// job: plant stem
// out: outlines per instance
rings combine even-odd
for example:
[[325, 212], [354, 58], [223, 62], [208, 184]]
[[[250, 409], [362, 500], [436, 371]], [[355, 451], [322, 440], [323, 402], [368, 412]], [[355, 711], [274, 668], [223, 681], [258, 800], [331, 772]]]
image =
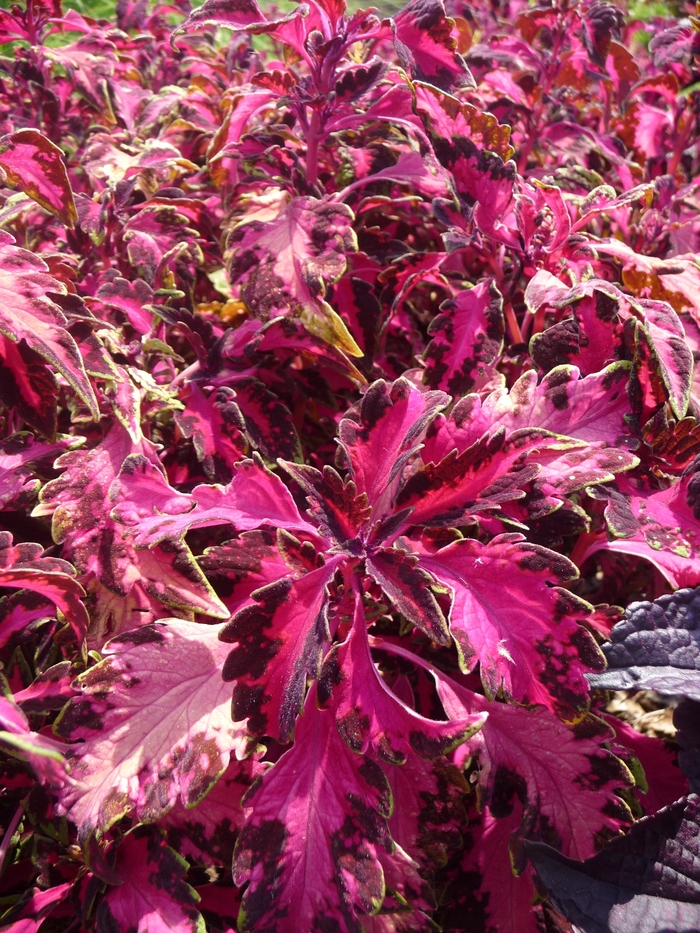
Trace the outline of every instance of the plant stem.
[[2, 874], [4, 863], [6, 858], [15, 832], [24, 812], [24, 807], [20, 805], [13, 816], [7, 828], [0, 844], [0, 874]]

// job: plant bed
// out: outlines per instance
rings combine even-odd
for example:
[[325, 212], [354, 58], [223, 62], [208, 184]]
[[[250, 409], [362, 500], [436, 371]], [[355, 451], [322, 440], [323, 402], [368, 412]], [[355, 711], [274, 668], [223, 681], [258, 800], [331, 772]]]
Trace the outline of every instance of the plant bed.
[[700, 614], [700, 397], [693, 364], [700, 347], [699, 21], [690, 5], [563, 0], [460, 3], [414, 0], [396, 13], [346, 9], [342, 0], [260, 8], [255, 0], [155, 3], [120, 0], [111, 21], [61, 7], [60, 0], [32, 0], [0, 11], [0, 639], [3, 695], [0, 699], [0, 923], [11, 933], [223, 933], [235, 929], [260, 933], [606, 933], [670, 933], [700, 929], [697, 718]]

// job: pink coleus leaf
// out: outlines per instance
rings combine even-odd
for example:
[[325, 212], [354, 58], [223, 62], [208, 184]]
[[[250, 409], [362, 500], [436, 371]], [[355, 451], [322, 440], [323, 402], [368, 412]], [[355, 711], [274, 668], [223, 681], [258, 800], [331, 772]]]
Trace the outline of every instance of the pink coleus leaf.
[[221, 26], [234, 30], [246, 30], [255, 34], [274, 31], [279, 24], [291, 19], [303, 16], [309, 11], [302, 9], [296, 9], [291, 13], [277, 19], [268, 20], [255, 0], [208, 0], [202, 6], [192, 12], [188, 18], [173, 34], [173, 41], [180, 35], [196, 30], [206, 25]]
[[7, 408], [13, 411], [28, 427], [51, 439], [56, 438], [58, 389], [54, 375], [46, 365], [44, 358], [28, 346], [24, 340], [16, 343], [6, 337], [0, 336], [0, 401]]
[[[279, 546], [279, 538], [284, 533], [280, 530], [276, 534], [268, 528], [241, 533], [237, 538], [215, 547], [207, 548], [198, 561], [209, 580], [213, 582], [221, 599], [232, 615], [245, 605], [253, 601], [252, 595], [255, 591], [288, 575], [292, 565], [286, 561], [282, 550]], [[313, 551], [313, 558], [317, 556], [312, 543], [306, 542], [306, 549]]]
[[366, 493], [357, 494], [356, 486], [352, 481], [345, 483], [333, 467], [325, 466], [322, 472], [306, 465], [297, 465], [281, 462], [281, 465], [307, 495], [309, 511], [316, 521], [322, 534], [339, 542], [350, 542], [357, 537], [358, 530], [369, 520], [371, 513]]
[[210, 481], [230, 480], [233, 470], [233, 464], [246, 455], [248, 446], [244, 436], [245, 422], [235, 400], [235, 393], [230, 389], [221, 386], [213, 395], [206, 397], [195, 382], [190, 382], [181, 397], [186, 409], [174, 413], [174, 419], [185, 437], [191, 438], [198, 458], [207, 477]]
[[16, 344], [22, 340], [60, 373], [86, 405], [95, 419], [99, 418], [98, 405], [76, 344], [66, 328], [68, 322], [62, 310], [47, 293], [53, 292], [64, 296], [67, 292], [66, 286], [48, 273], [48, 266], [40, 257], [15, 245], [11, 237], [3, 232], [0, 241], [0, 333]]
[[402, 66], [411, 72], [412, 77], [435, 85], [446, 90], [455, 85], [475, 85], [474, 80], [464, 60], [457, 50], [457, 42], [453, 35], [454, 21], [446, 17], [443, 0], [411, 0], [394, 18], [396, 29], [394, 43]]
[[97, 930], [102, 933], [116, 929], [141, 933], [205, 933], [204, 921], [197, 908], [198, 896], [184, 880], [188, 865], [175, 851], [167, 846], [160, 835], [147, 827], [139, 826], [130, 832], [120, 843], [114, 867], [123, 883], [108, 888], [97, 910]]
[[464, 395], [493, 376], [493, 365], [502, 351], [505, 332], [505, 322], [503, 314], [503, 298], [492, 280], [480, 283], [471, 289], [461, 291], [454, 300], [444, 302], [440, 307], [440, 314], [435, 317], [427, 330], [432, 338], [424, 357], [425, 365], [424, 382], [434, 389], [443, 389], [457, 396]]
[[27, 432], [10, 436], [0, 443], [0, 509], [23, 509], [32, 501], [41, 484], [41, 480], [35, 476], [37, 472], [41, 473], [43, 466], [50, 466], [55, 459], [70, 447], [79, 445], [79, 439], [63, 437], [53, 444], [37, 441], [35, 437]]
[[6, 751], [31, 765], [40, 781], [56, 789], [66, 785], [70, 780], [64, 754], [66, 747], [62, 743], [31, 730], [24, 714], [12, 700], [0, 696], [0, 739]]
[[[259, 379], [244, 377], [235, 379], [232, 383], [235, 393], [236, 401], [244, 420], [245, 431], [254, 446], [267, 458], [274, 460], [280, 458], [287, 460], [301, 461], [300, 441], [290, 411], [272, 391]], [[264, 336], [259, 343], [264, 344]]]
[[373, 914], [381, 907], [385, 894], [385, 882], [378, 856], [379, 848], [392, 849], [385, 821], [392, 807], [386, 778], [376, 762], [352, 752], [338, 734], [333, 709], [318, 711], [312, 689], [297, 727], [295, 743], [246, 797], [244, 803], [252, 808], [238, 839], [234, 861], [234, 881], [238, 886], [250, 881], [243, 898], [239, 924], [240, 931], [284, 928], [289, 933], [301, 933], [330, 924], [341, 933], [361, 933], [361, 915]]
[[[178, 496], [169, 488], [156, 461], [153, 445], [141, 437], [136, 443], [117, 419], [102, 443], [89, 451], [72, 451], [60, 458], [56, 465], [64, 469], [61, 476], [44, 487], [35, 515], [52, 515], [52, 533], [55, 541], [63, 544], [64, 552], [71, 557], [93, 602], [93, 625], [89, 636], [94, 644], [101, 645], [109, 635], [150, 621], [165, 614], [164, 606], [187, 611], [198, 611], [223, 618], [229, 615], [190, 556], [189, 550], [177, 539], [164, 548], [137, 550], [129, 530], [110, 517], [118, 492], [117, 481], [125, 464], [129, 479], [141, 481], [140, 496], [152, 495], [154, 485], [165, 486], [170, 498], [155, 499], [165, 505]], [[140, 474], [135, 472], [135, 459], [141, 467]], [[114, 605], [113, 595], [119, 597], [118, 605]], [[148, 499], [151, 512], [154, 499]], [[149, 464], [148, 478], [144, 464]]]
[[216, 865], [230, 867], [237, 835], [244, 822], [244, 808], [241, 799], [255, 779], [264, 773], [269, 766], [252, 757], [242, 760], [232, 760], [227, 769], [219, 778], [214, 786], [198, 804], [188, 809], [179, 799], [170, 811], [159, 820], [159, 825], [167, 830], [168, 843], [187, 859], [203, 861], [208, 866]]
[[47, 210], [56, 215], [72, 230], [78, 218], [73, 193], [68, 176], [61, 149], [36, 129], [23, 128], [0, 138], [0, 166], [4, 171], [10, 184], [17, 187]]
[[467, 720], [445, 722], [430, 720], [418, 714], [399, 698], [382, 679], [371, 657], [363, 609], [360, 600], [356, 598], [354, 623], [345, 641], [334, 647], [325, 659], [318, 687], [319, 702], [323, 705], [329, 705], [331, 694], [340, 733], [352, 750], [364, 754], [370, 748], [384, 760], [397, 764], [403, 764], [411, 751], [430, 759], [444, 754], [482, 725], [483, 717], [475, 716]]
[[601, 497], [607, 499], [605, 518], [612, 540], [599, 539], [593, 542], [582, 556], [583, 561], [601, 549], [642, 557], [654, 565], [674, 588], [700, 585], [700, 540], [696, 515], [697, 505], [697, 477], [690, 471], [684, 477], [667, 488], [655, 491], [645, 486], [636, 487], [623, 477], [617, 479], [617, 487], [601, 491]]
[[152, 822], [169, 811], [179, 798], [186, 807], [198, 803], [225, 770], [232, 754], [245, 755], [245, 724], [233, 724], [230, 713], [230, 688], [221, 680], [221, 669], [229, 650], [217, 639], [222, 626], [208, 626], [171, 618], [167, 623], [145, 626], [111, 640], [103, 650], [106, 658], [80, 676], [75, 684], [83, 693], [64, 708], [55, 728], [61, 736], [74, 742], [70, 752], [73, 781], [61, 799], [61, 809], [77, 824], [84, 839], [95, 829], [105, 830], [123, 815], [133, 811], [139, 820]]
[[400, 612], [412, 623], [421, 629], [436, 643], [446, 645], [450, 643], [450, 636], [445, 618], [432, 589], [435, 585], [435, 580], [418, 562], [416, 556], [407, 551], [396, 548], [376, 548], [366, 560], [366, 568], [369, 575], [380, 585], [395, 607]]
[[40, 621], [53, 618], [55, 614], [55, 609], [52, 602], [39, 594], [24, 589], [0, 599], [0, 647], [4, 647], [12, 638], [14, 634], [24, 631], [30, 631], [29, 626]]
[[42, 557], [43, 549], [40, 545], [27, 543], [13, 546], [10, 532], [0, 531], [0, 587], [10, 587], [29, 590], [51, 601], [63, 614], [73, 633], [75, 640], [82, 641], [87, 630], [88, 618], [86, 610], [81, 600], [85, 595], [84, 589], [75, 578], [74, 569], [68, 562], [61, 559]]
[[418, 449], [428, 426], [439, 410], [449, 404], [449, 396], [442, 392], [421, 392], [406, 379], [402, 377], [391, 384], [379, 379], [367, 389], [360, 403], [350, 410], [341, 421], [338, 431], [341, 447], [350, 469], [351, 476], [359, 493], [366, 493], [376, 519], [384, 516], [390, 508], [391, 490], [395, 490], [407, 462]]
[[294, 198], [280, 213], [274, 221], [253, 221], [240, 224], [232, 230], [228, 240], [230, 280], [253, 314], [264, 321], [284, 314], [300, 320], [309, 331], [352, 356], [361, 356], [362, 353], [339, 316], [324, 299], [327, 287], [340, 278], [346, 267], [346, 254], [358, 248], [352, 227], [353, 213], [345, 204], [311, 198]]
[[518, 876], [514, 875], [509, 846], [511, 836], [519, 830], [522, 808], [518, 801], [509, 815], [496, 819], [487, 808], [473, 820], [465, 837], [464, 854], [460, 863], [460, 873], [470, 882], [460, 886], [459, 894], [451, 899], [448, 891], [447, 898], [450, 906], [444, 926], [449, 932], [467, 923], [483, 923], [486, 930], [496, 930], [500, 933], [538, 933], [537, 917], [531, 908], [535, 893], [530, 870]]
[[480, 809], [487, 806], [494, 817], [505, 817], [513, 810], [515, 796], [523, 806], [521, 829], [529, 838], [545, 839], [573, 857], [584, 858], [594, 853], [598, 845], [612, 833], [617, 834], [630, 820], [629, 808], [615, 792], [634, 782], [626, 766], [605, 747], [613, 736], [612, 730], [600, 719], [588, 713], [573, 725], [562, 722], [544, 708], [531, 709], [491, 702], [440, 675], [436, 679], [438, 692], [448, 716], [463, 715], [466, 709], [488, 711], [488, 718], [482, 729], [459, 751], [462, 758], [478, 753], [480, 768], [477, 790]]
[[[302, 530], [317, 535], [317, 528], [302, 518], [289, 491], [278, 477], [266, 468], [258, 455], [250, 459], [239, 462], [232, 480], [226, 487], [215, 485], [197, 485], [190, 494], [179, 493], [169, 485], [158, 469], [149, 469], [143, 459], [135, 460], [127, 471], [122, 472], [113, 515], [117, 520], [128, 527], [137, 548], [151, 548], [163, 542], [170, 544], [180, 540], [190, 528], [226, 524], [231, 524], [239, 531], [252, 530], [264, 525], [293, 530]], [[148, 489], [145, 482], [146, 471], [149, 479]]]
[[527, 452], [542, 446], [552, 437], [548, 432], [537, 429], [521, 430], [506, 440], [505, 430], [501, 427], [493, 434], [484, 436], [461, 453], [454, 448], [437, 463], [429, 462], [411, 474], [397, 495], [395, 503], [398, 508], [412, 508], [410, 523], [437, 526], [448, 526], [462, 523], [481, 512], [498, 511], [502, 503], [513, 501], [525, 497], [524, 486], [537, 476], [540, 470], [539, 464], [525, 462]]
[[576, 568], [566, 558], [540, 546], [526, 542], [521, 535], [509, 534], [496, 537], [486, 546], [473, 539], [461, 539], [431, 555], [421, 555], [419, 563], [453, 591], [449, 621], [464, 670], [471, 670], [479, 663], [482, 680], [489, 695], [494, 697], [502, 691], [506, 698], [525, 703], [542, 703], [550, 709], [567, 711], [587, 706], [589, 690], [585, 677], [586, 671], [603, 669], [604, 660], [587, 630], [580, 624], [590, 612], [590, 607], [565, 589], [551, 585], [566, 583], [577, 576]]
[[239, 610], [221, 632], [222, 640], [236, 643], [224, 664], [223, 675], [226, 681], [235, 681], [233, 696], [233, 715], [236, 720], [247, 718], [249, 731], [255, 735], [270, 735], [287, 743], [293, 734], [298, 715], [303, 705], [307, 679], [317, 679], [320, 669], [322, 654], [331, 637], [328, 619], [328, 587], [343, 557], [334, 557], [324, 565], [296, 579], [286, 577], [255, 592], [256, 603]]
[[448, 418], [440, 414], [432, 424], [425, 444], [424, 459], [439, 460], [455, 448], [464, 451], [489, 431], [502, 426], [508, 433], [529, 427], [541, 428], [554, 434], [583, 441], [597, 446], [601, 444], [626, 448], [635, 445], [624, 417], [631, 412], [627, 389], [631, 368], [628, 362], [619, 362], [591, 375], [581, 377], [578, 367], [565, 365], [555, 367], [539, 381], [535, 370], [528, 370], [519, 377], [510, 390], [503, 388], [496, 389], [483, 399], [477, 394], [468, 395], [457, 402]]

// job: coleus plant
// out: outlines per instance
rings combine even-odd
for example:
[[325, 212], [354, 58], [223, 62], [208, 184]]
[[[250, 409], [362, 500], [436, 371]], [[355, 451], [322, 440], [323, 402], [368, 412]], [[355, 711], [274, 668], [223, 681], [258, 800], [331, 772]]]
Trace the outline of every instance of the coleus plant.
[[[0, 896], [3, 930], [331, 933], [687, 930], [699, 925], [697, 883], [691, 864], [697, 837], [697, 687], [687, 671], [695, 668], [696, 588], [700, 585], [698, 392], [693, 360], [700, 350], [698, 18], [681, 2], [652, 17], [603, 0], [458, 4], [416, 0], [391, 15], [325, 0], [264, 9], [254, 0], [118, 2], [113, 22], [62, 8], [60, 0], [29, 0], [0, 12], [0, 558], [2, 675]], [[645, 735], [605, 712], [609, 689], [679, 694], [677, 747]], [[632, 884], [618, 867], [631, 859], [647, 873]]]

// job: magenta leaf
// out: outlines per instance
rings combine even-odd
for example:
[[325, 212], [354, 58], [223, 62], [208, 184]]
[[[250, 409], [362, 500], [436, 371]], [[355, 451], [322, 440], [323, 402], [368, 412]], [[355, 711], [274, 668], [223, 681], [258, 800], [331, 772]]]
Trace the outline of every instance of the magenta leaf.
[[245, 422], [235, 400], [236, 394], [230, 389], [223, 387], [207, 398], [195, 383], [191, 381], [182, 397], [186, 410], [175, 413], [175, 420], [184, 436], [192, 439], [197, 456], [207, 477], [212, 481], [231, 479], [234, 463], [246, 455], [248, 446], [244, 436]]
[[[253, 445], [266, 457], [274, 461], [277, 457], [287, 460], [301, 461], [300, 441], [290, 412], [275, 393], [269, 390], [261, 380], [245, 377], [234, 381], [236, 402], [243, 416], [246, 433]], [[261, 341], [261, 350], [265, 343], [264, 336]]]
[[605, 747], [614, 734], [603, 721], [588, 713], [573, 726], [559, 720], [543, 707], [532, 709], [491, 702], [442, 677], [437, 677], [438, 691], [448, 716], [464, 715], [465, 709], [489, 712], [484, 726], [460, 751], [461, 755], [479, 754], [478, 800], [480, 808], [487, 806], [492, 816], [502, 818], [511, 814], [517, 798], [523, 806], [521, 830], [529, 838], [545, 839], [572, 857], [586, 858], [597, 850], [599, 840], [616, 833], [630, 822], [630, 810], [615, 792], [633, 782], [627, 767]]
[[337, 732], [333, 710], [317, 711], [313, 689], [297, 726], [295, 743], [260, 781], [244, 802], [252, 808], [238, 839], [234, 861], [234, 882], [239, 885], [250, 882], [243, 896], [239, 925], [241, 931], [285, 928], [290, 933], [304, 933], [329, 924], [340, 933], [361, 933], [360, 916], [377, 913], [385, 897], [384, 876], [378, 855], [379, 850], [392, 850], [385, 820], [391, 810], [391, 796], [384, 774], [376, 763], [351, 751]]
[[424, 359], [426, 366], [424, 378], [425, 383], [435, 389], [444, 389], [454, 395], [463, 395], [492, 378], [494, 371], [492, 364], [496, 361], [502, 350], [505, 331], [502, 296], [493, 282], [486, 281], [459, 293], [455, 299], [441, 304], [441, 313], [432, 320], [428, 332], [433, 338], [426, 351]]
[[517, 803], [510, 815], [497, 819], [486, 808], [465, 837], [464, 855], [460, 864], [460, 870], [466, 882], [451, 902], [446, 929], [454, 930], [467, 923], [483, 923], [485, 928], [497, 930], [501, 933], [538, 933], [537, 915], [530, 908], [536, 893], [529, 872], [518, 875], [514, 874], [509, 845], [512, 835], [518, 831], [522, 807]]
[[307, 495], [310, 513], [317, 523], [322, 534], [339, 542], [351, 541], [356, 538], [358, 530], [365, 524], [371, 514], [366, 494], [357, 495], [356, 485], [351, 481], [346, 484], [331, 466], [325, 466], [322, 473], [314, 468], [306, 465], [296, 465], [282, 462], [281, 465]]
[[330, 641], [328, 614], [328, 588], [342, 558], [334, 556], [327, 564], [296, 579], [287, 577], [254, 592], [256, 603], [239, 610], [221, 632], [222, 640], [236, 643], [225, 662], [223, 672], [224, 680], [235, 681], [233, 696], [233, 714], [235, 721], [247, 718], [249, 731], [255, 735], [271, 735], [283, 742], [288, 742], [293, 734], [298, 715], [302, 708], [307, 681], [318, 677], [323, 652]]
[[402, 65], [417, 79], [428, 82], [446, 90], [455, 85], [474, 85], [474, 80], [462, 56], [458, 53], [456, 39], [452, 36], [453, 21], [446, 17], [443, 0], [411, 0], [394, 18], [396, 30], [394, 42]]
[[347, 459], [351, 474], [359, 493], [366, 493], [376, 518], [381, 517], [390, 509], [390, 495], [400, 481], [403, 468], [418, 449], [426, 429], [439, 410], [448, 404], [450, 398], [443, 392], [421, 392], [405, 379], [399, 379], [389, 386], [384, 380], [377, 380], [366, 391], [360, 404], [350, 411], [340, 423], [338, 433], [342, 449]]
[[454, 445], [462, 451], [478, 440], [487, 431], [502, 425], [508, 433], [528, 427], [538, 427], [556, 434], [585, 441], [590, 445], [633, 446], [625, 418], [630, 410], [627, 388], [631, 366], [625, 362], [618, 362], [594, 374], [582, 377], [576, 366], [558, 366], [545, 375], [538, 384], [537, 375], [533, 370], [523, 373], [510, 390], [496, 389], [482, 400], [476, 394], [460, 399], [454, 407], [449, 420], [439, 417], [436, 421], [426, 448], [426, 456], [433, 458], [447, 454]]
[[4, 697], [0, 697], [0, 739], [5, 751], [30, 764], [41, 782], [58, 789], [69, 782], [64, 754], [66, 747], [55, 740], [41, 734], [31, 731], [25, 715], [14, 702]]
[[694, 586], [700, 583], [700, 552], [694, 507], [696, 494], [693, 473], [686, 471], [685, 477], [667, 488], [655, 491], [642, 487], [636, 488], [623, 478], [619, 478], [617, 484], [620, 489], [608, 488], [602, 495], [609, 500], [605, 509], [605, 519], [613, 540], [599, 539], [592, 544], [583, 556], [584, 560], [599, 550], [607, 550], [642, 557], [654, 565], [674, 587]]
[[[196, 486], [191, 494], [179, 493], [170, 486], [157, 468], [150, 468], [144, 458], [133, 460], [120, 477], [117, 504], [113, 511], [115, 518], [128, 527], [137, 548], [151, 548], [166, 541], [168, 547], [180, 540], [190, 528], [224, 524], [231, 524], [239, 531], [252, 530], [264, 525], [293, 530], [304, 530], [316, 535], [317, 529], [301, 517], [291, 495], [280, 479], [266, 468], [257, 455], [250, 459], [239, 462], [232, 480], [226, 487], [204, 485]], [[145, 483], [146, 473], [149, 481], [148, 490]]]
[[1, 531], [0, 536], [0, 587], [10, 587], [27, 590], [38, 594], [53, 603], [63, 614], [73, 633], [74, 640], [81, 642], [85, 635], [88, 623], [87, 613], [81, 600], [85, 596], [85, 592], [79, 582], [75, 579], [73, 567], [66, 561], [56, 558], [43, 557], [43, 548], [36, 544], [19, 544], [13, 547], [10, 532]]
[[353, 751], [364, 754], [370, 748], [384, 760], [397, 764], [404, 764], [410, 752], [429, 758], [436, 758], [447, 753], [453, 746], [464, 740], [481, 726], [484, 718], [478, 715], [452, 722], [432, 721], [418, 714], [394, 694], [383, 680], [373, 662], [370, 651], [362, 606], [357, 599], [353, 627], [345, 641], [333, 649], [325, 659], [318, 687], [319, 700], [322, 705], [328, 705], [332, 694], [340, 734]]
[[120, 842], [115, 867], [122, 884], [109, 887], [97, 910], [97, 930], [101, 933], [109, 933], [113, 930], [132, 930], [136, 933], [205, 933], [204, 921], [197, 908], [198, 896], [184, 880], [188, 865], [174, 850], [168, 847], [157, 833], [141, 826], [134, 829]]
[[43, 207], [59, 217], [71, 230], [78, 219], [73, 193], [68, 176], [61, 149], [37, 130], [25, 128], [16, 131], [0, 138], [0, 165], [12, 185], [18, 187]]
[[16, 344], [22, 340], [60, 373], [90, 410], [95, 420], [100, 417], [94, 393], [86, 374], [78, 348], [66, 328], [68, 322], [60, 307], [47, 293], [66, 294], [67, 290], [64, 285], [48, 273], [48, 266], [40, 257], [15, 245], [8, 234], [3, 234], [0, 243], [0, 333]]
[[581, 933], [660, 933], [696, 929], [700, 923], [700, 878], [696, 867], [700, 853], [698, 846], [698, 824], [700, 820], [700, 798], [692, 795], [653, 815], [638, 821], [625, 836], [611, 840], [602, 852], [581, 862], [564, 856], [544, 843], [526, 843], [526, 850], [542, 882], [556, 905]]
[[280, 315], [289, 315], [300, 320], [310, 332], [352, 356], [362, 356], [361, 352], [342, 320], [324, 299], [327, 287], [340, 278], [346, 267], [346, 254], [356, 249], [356, 239], [351, 225], [353, 218], [351, 210], [344, 204], [310, 198], [297, 198], [284, 208], [275, 220], [267, 222], [253, 221], [236, 226], [228, 239], [230, 279], [253, 314], [265, 321]]
[[56, 458], [70, 447], [76, 445], [75, 439], [66, 437], [60, 438], [54, 445], [38, 441], [30, 433], [21, 433], [10, 436], [0, 443], [0, 508], [21, 510], [30, 504], [41, 485], [41, 480], [36, 477], [38, 470], [49, 467]]
[[479, 662], [482, 680], [489, 695], [495, 697], [501, 690], [505, 696], [523, 703], [541, 703], [553, 710], [585, 707], [588, 699], [587, 670], [600, 670], [604, 662], [592, 638], [581, 624], [591, 610], [589, 606], [569, 592], [551, 584], [564, 584], [576, 576], [576, 568], [565, 558], [542, 547], [525, 542], [521, 536], [509, 534], [494, 538], [487, 546], [470, 539], [459, 540], [430, 556], [421, 556], [419, 563], [452, 590], [453, 596], [449, 619], [450, 628], [458, 648], [463, 669], [472, 670]]
[[503, 428], [491, 435], [484, 435], [479, 441], [460, 453], [454, 448], [437, 463], [430, 462], [411, 474], [396, 498], [396, 505], [401, 508], [412, 507], [411, 523], [435, 526], [450, 526], [467, 522], [470, 516], [489, 511], [499, 511], [502, 503], [518, 500], [526, 496], [523, 487], [539, 474], [540, 465], [524, 463], [528, 450], [544, 446], [548, 438], [548, 432], [535, 429], [523, 431], [507, 440]]
[[305, 15], [306, 11], [303, 7], [275, 20], [268, 20], [255, 0], [208, 0], [202, 6], [192, 12], [184, 24], [173, 33], [173, 39], [182, 34], [196, 30], [206, 25], [226, 27], [235, 30], [246, 30], [256, 34], [274, 31], [278, 25], [287, 21]]
[[84, 839], [95, 829], [105, 830], [125, 814], [134, 811], [139, 820], [151, 822], [169, 811], [179, 798], [186, 807], [197, 804], [226, 769], [232, 752], [243, 756], [246, 747], [245, 726], [230, 721], [230, 688], [221, 680], [221, 670], [228, 651], [217, 639], [222, 626], [206, 626], [171, 618], [167, 623], [145, 626], [112, 640], [103, 650], [106, 658], [80, 676], [76, 684], [83, 693], [64, 709], [56, 727], [60, 735], [75, 743], [70, 750], [72, 782], [62, 797], [62, 808], [80, 828]]
[[[132, 468], [134, 456], [140, 464], [150, 464], [149, 480], [168, 488], [160, 469], [151, 462], [155, 459], [153, 445], [143, 439], [135, 443], [118, 421], [98, 446], [87, 452], [75, 451], [66, 454], [57, 461], [64, 473], [42, 489], [41, 502], [34, 515], [52, 514], [52, 532], [55, 541], [62, 543], [77, 569], [92, 601], [93, 619], [90, 638], [100, 646], [109, 636], [151, 621], [166, 614], [163, 606], [188, 611], [199, 611], [223, 618], [228, 615], [198, 567], [189, 557], [189, 551], [178, 539], [163, 548], [137, 550], [128, 529], [111, 518], [116, 497], [116, 483], [125, 462]], [[140, 495], [144, 496], [146, 485], [142, 468]], [[149, 512], [154, 500], [148, 499]]]

